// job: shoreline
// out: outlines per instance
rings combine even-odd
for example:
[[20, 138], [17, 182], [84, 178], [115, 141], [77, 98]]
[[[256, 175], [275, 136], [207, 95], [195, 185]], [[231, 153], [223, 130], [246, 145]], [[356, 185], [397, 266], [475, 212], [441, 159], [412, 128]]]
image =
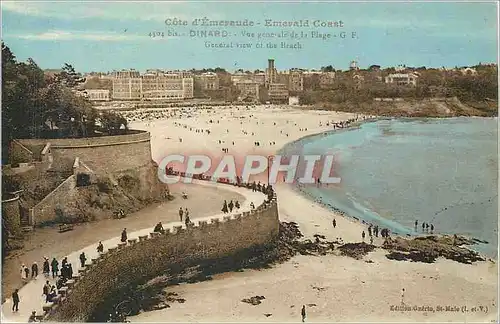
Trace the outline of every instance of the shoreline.
[[[306, 142], [311, 142], [315, 139], [335, 134], [346, 131], [352, 131], [358, 129], [364, 124], [372, 123], [384, 120], [401, 120], [406, 122], [451, 119], [465, 119], [469, 118], [484, 119], [497, 119], [497, 116], [490, 117], [476, 116], [457, 116], [435, 117], [396, 117], [372, 116], [368, 119], [354, 122], [346, 127], [338, 129], [334, 129], [314, 134], [310, 134], [295, 140], [288, 142], [276, 151], [276, 155], [286, 155], [287, 150], [298, 146], [302, 149]], [[288, 186], [296, 193], [306, 198], [313, 203], [329, 211], [334, 215], [343, 217], [362, 225], [371, 223], [368, 220], [362, 219], [352, 215], [345, 211], [328, 203], [323, 202], [323, 200], [304, 190], [300, 184], [295, 183]], [[471, 244], [467, 244], [463, 247], [476, 253], [486, 260], [490, 260], [497, 262], [499, 258], [499, 251], [497, 250], [496, 256], [492, 257], [472, 248], [480, 244], [491, 244], [491, 243], [475, 237], [463, 234], [455, 234], [467, 238]], [[454, 234], [438, 233], [412, 233], [411, 229], [408, 229], [410, 233], [405, 234], [401, 234], [395, 231], [391, 228], [391, 233], [394, 237], [398, 237], [407, 240], [422, 237], [434, 236], [439, 237], [443, 237]], [[372, 211], [379, 218], [384, 219], [381, 215]], [[397, 221], [392, 221], [403, 227], [405, 227]]]
[[[311, 320], [324, 322], [381, 321], [401, 322], [414, 321], [470, 321], [497, 318], [496, 294], [497, 286], [497, 264], [486, 261], [464, 264], [441, 257], [431, 264], [421, 262], [399, 261], [388, 259], [386, 250], [381, 248], [383, 241], [380, 237], [374, 240], [377, 248], [361, 260], [339, 255], [313, 256], [297, 255], [290, 260], [263, 271], [248, 270], [215, 275], [211, 281], [167, 287], [166, 291], [178, 294], [187, 301], [182, 305], [176, 304], [167, 309], [142, 313], [129, 319], [133, 322], [158, 322], [167, 317], [192, 322], [206, 321], [221, 322], [287, 322], [297, 320], [297, 304], [318, 305], [309, 307]], [[333, 131], [330, 127], [317, 127], [319, 123], [344, 121], [355, 116], [354, 114], [319, 111], [304, 111], [282, 106], [270, 108], [263, 106], [241, 111], [234, 107], [225, 107], [209, 113], [197, 111], [189, 118], [175, 117], [141, 123], [152, 130], [152, 136], [159, 140], [151, 145], [168, 146], [170, 151], [182, 150], [184, 145], [190, 148], [201, 148], [217, 155], [221, 148], [229, 148], [229, 154], [275, 154], [291, 143]], [[340, 240], [345, 243], [361, 243], [361, 233], [368, 226], [328, 209], [299, 193], [293, 191], [289, 185], [276, 184], [279, 206], [280, 222], [295, 222], [305, 238], [314, 240], [315, 235], [325, 236], [328, 241]], [[481, 315], [416, 313], [390, 312], [388, 304], [398, 305], [401, 299], [401, 288], [406, 288], [407, 303], [414, 305], [420, 304], [482, 302], [490, 306], [490, 313]], [[266, 297], [259, 306], [251, 306], [241, 301], [255, 295]], [[199, 136], [193, 129], [210, 129], [210, 136]], [[255, 141], [261, 141], [263, 147], [257, 148], [251, 144]], [[337, 229], [332, 228], [332, 217], [337, 219]], [[276, 141], [276, 147], [266, 145], [269, 141]], [[182, 137], [184, 143], [179, 145], [176, 137]], [[220, 120], [221, 124], [211, 123], [210, 120]]]

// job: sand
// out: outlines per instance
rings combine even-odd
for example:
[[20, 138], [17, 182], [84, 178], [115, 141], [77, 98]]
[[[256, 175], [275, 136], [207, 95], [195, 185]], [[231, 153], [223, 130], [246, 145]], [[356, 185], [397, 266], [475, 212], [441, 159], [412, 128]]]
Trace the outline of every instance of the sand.
[[[219, 274], [211, 281], [167, 287], [168, 292], [177, 292], [186, 303], [170, 303], [171, 308], [145, 313], [129, 318], [132, 322], [299, 322], [301, 305], [306, 305], [308, 322], [354, 321], [363, 322], [395, 321], [400, 322], [444, 321], [467, 322], [491, 321], [497, 317], [498, 264], [489, 261], [467, 265], [443, 259], [431, 264], [387, 260], [383, 249], [377, 249], [361, 260], [335, 255], [321, 256], [297, 256], [286, 262], [268, 269]], [[149, 130], [152, 135], [152, 155], [157, 162], [167, 154], [173, 154], [205, 151], [220, 154], [222, 148], [229, 148], [229, 153], [237, 155], [256, 154], [272, 154], [287, 143], [307, 135], [331, 130], [331, 126], [326, 126], [326, 121], [345, 120], [355, 115], [315, 111], [302, 111], [261, 106], [256, 108], [221, 108], [214, 111], [197, 110], [190, 113], [191, 117], [131, 123], [130, 127]], [[20, 262], [30, 264], [44, 255], [60, 257], [71, 253], [71, 261], [83, 247], [92, 254], [99, 239], [116, 240], [122, 228], [127, 227], [130, 232], [152, 226], [159, 220], [165, 223], [176, 220], [176, 209], [185, 202], [179, 199], [169, 203], [149, 207], [125, 219], [117, 221], [112, 220], [84, 225], [61, 235], [55, 229], [37, 230], [23, 255], [9, 260], [4, 265], [3, 287], [14, 287], [20, 283], [15, 279]], [[324, 234], [330, 241], [340, 237], [346, 242], [361, 242], [361, 231], [367, 227], [351, 219], [340, 216], [301, 196], [286, 185], [277, 185], [277, 191], [281, 221], [295, 221], [304, 235], [309, 239], [315, 234]], [[177, 196], [184, 190], [190, 195], [191, 213], [194, 217], [208, 217], [219, 212], [220, 204], [218, 200], [240, 198], [235, 192], [193, 184], [171, 186], [171, 192]], [[31, 309], [30, 299], [39, 306], [41, 297], [29, 298], [41, 293], [42, 280], [30, 283], [21, 290], [20, 314], [11, 315], [9, 300], [3, 306], [3, 320], [25, 321]], [[253, 296], [266, 296], [260, 305], [254, 306], [240, 301]], [[459, 311], [437, 311], [438, 307], [457, 306]], [[410, 308], [406, 311], [393, 311], [390, 307], [403, 305]], [[194, 129], [210, 129], [211, 135], [196, 133]], [[64, 244], [54, 244], [58, 240], [70, 237]], [[334, 217], [338, 223], [334, 230], [331, 222]], [[254, 147], [254, 141], [260, 141], [261, 147]], [[468, 307], [468, 311], [463, 313], [463, 306]], [[377, 238], [375, 244], [382, 244]]]
[[[306, 304], [307, 322], [352, 321], [387, 321], [410, 322], [434, 321], [478, 322], [495, 320], [497, 316], [498, 265], [494, 262], [488, 261], [467, 265], [440, 258], [432, 264], [388, 260], [380, 247], [361, 260], [335, 255], [321, 256], [297, 256], [270, 269], [219, 274], [212, 281], [168, 287], [168, 291], [177, 293], [187, 301], [183, 304], [172, 303], [171, 308], [140, 314], [129, 319], [134, 322], [213, 321], [222, 322], [279, 322], [300, 321], [301, 306]], [[147, 122], [133, 122], [130, 127], [145, 129], [151, 132], [153, 158], [158, 161], [167, 154], [209, 151], [215, 155], [220, 153], [222, 148], [228, 148], [231, 155], [272, 154], [287, 143], [305, 136], [330, 130], [326, 122], [353, 118], [354, 114], [314, 111], [302, 111], [286, 108], [260, 106], [255, 108], [224, 108], [208, 111], [200, 110], [188, 113], [191, 117], [178, 117]], [[367, 226], [336, 214], [299, 195], [287, 185], [277, 185], [280, 220], [297, 222], [302, 233], [308, 238], [321, 233], [331, 240], [341, 237], [344, 242], [361, 242], [361, 233]], [[266, 296], [261, 304], [254, 306], [240, 301], [253, 296]], [[195, 129], [210, 129], [211, 134], [197, 133]], [[395, 311], [394, 306], [406, 306], [406, 311]], [[338, 223], [334, 230], [331, 222], [334, 217]], [[260, 147], [255, 147], [254, 141], [262, 142]], [[381, 240], [377, 239], [374, 244], [381, 245]]]

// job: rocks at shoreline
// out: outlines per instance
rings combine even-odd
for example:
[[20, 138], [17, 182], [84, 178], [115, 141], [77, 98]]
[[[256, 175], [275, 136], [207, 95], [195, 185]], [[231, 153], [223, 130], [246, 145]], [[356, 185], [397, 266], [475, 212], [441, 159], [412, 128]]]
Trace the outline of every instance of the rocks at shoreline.
[[338, 248], [341, 252], [341, 255], [347, 256], [360, 260], [370, 252], [372, 252], [375, 248], [375, 246], [364, 242], [360, 242], [362, 243], [348, 243], [343, 245]]
[[242, 302], [250, 304], [255, 306], [261, 304], [261, 300], [263, 300], [266, 298], [263, 296], [252, 296], [254, 297], [246, 298], [241, 300]]
[[434, 236], [419, 237], [412, 239], [405, 239], [397, 237], [384, 243], [383, 248], [391, 251], [385, 256], [389, 259], [402, 261], [407, 260], [418, 262], [433, 263], [438, 257], [442, 257], [462, 263], [469, 264], [479, 261], [485, 261], [485, 259], [478, 253], [462, 246], [476, 243], [477, 239], [471, 239], [461, 236], [456, 235], [452, 236], [447, 235], [443, 236]]

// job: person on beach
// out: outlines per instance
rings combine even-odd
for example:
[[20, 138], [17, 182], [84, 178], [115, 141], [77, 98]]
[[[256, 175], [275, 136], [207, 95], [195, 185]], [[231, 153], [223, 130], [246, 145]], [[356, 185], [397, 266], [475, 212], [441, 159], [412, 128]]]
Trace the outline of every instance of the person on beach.
[[302, 322], [305, 322], [306, 316], [306, 310], [305, 305], [303, 305], [301, 311]]
[[189, 211], [186, 207], [184, 212], [185, 218], [188, 218], [189, 216]]
[[426, 232], [430, 231], [429, 230], [429, 225], [430, 224], [426, 223]]
[[431, 231], [431, 235], [432, 234], [434, 230], [434, 226], [432, 223], [430, 227]]
[[24, 266], [25, 278], [27, 281], [29, 278], [30, 271], [28, 267]]
[[374, 231], [375, 237], [378, 237], [379, 232], [379, 228], [377, 224], [374, 228]]
[[332, 224], [335, 229], [336, 227], [336, 219], [333, 219]]
[[183, 220], [183, 210], [181, 206], [179, 209], [179, 210], [178, 214], [179, 212], [180, 222], [184, 221]]
[[12, 293], [12, 300], [13, 304], [12, 309], [13, 312], [18, 312], [19, 308], [19, 304], [20, 300], [18, 292], [20, 291], [18, 289], [14, 289], [16, 290]]
[[228, 203], [229, 212], [233, 212], [232, 211], [234, 207], [234, 204], [232, 200], [231, 200], [229, 204]]
[[221, 210], [224, 214], [228, 213], [228, 205], [226, 200], [224, 200], [223, 206]]
[[121, 234], [121, 242], [126, 242], [127, 240], [127, 232], [125, 227]]
[[68, 279], [72, 279], [73, 277], [73, 270], [72, 265], [70, 262], [68, 265]]
[[418, 220], [415, 220], [415, 230], [417, 230], [418, 224]]
[[104, 249], [103, 245], [101, 241], [100, 240], [97, 248], [97, 252], [99, 253], [103, 253], [103, 249]]
[[373, 236], [370, 235], [370, 244], [373, 245]]
[[185, 222], [186, 227], [188, 227], [190, 224], [190, 219], [188, 215], [186, 215]]
[[236, 201], [235, 203], [235, 207], [238, 211], [240, 207], [239, 201]]
[[253, 202], [252, 203], [251, 201], [250, 206], [252, 210], [255, 209], [255, 206]]
[[362, 231], [362, 239], [364, 243], [365, 237], [365, 233], [366, 232]]
[[61, 267], [64, 268], [68, 262], [67, 259], [67, 257], [64, 257], [61, 264]]
[[[85, 268], [85, 263], [87, 259], [85, 254], [86, 253], [82, 252], [79, 257], [81, 264], [82, 269], [84, 266]], [[123, 240], [123, 236], [122, 234], [122, 238]]]
[[422, 232], [424, 232], [425, 228], [425, 223], [426, 222], [422, 223]]
[[372, 225], [370, 224], [368, 228], [368, 232], [370, 237], [372, 236]]
[[38, 277], [38, 266], [36, 261], [34, 262], [33, 262], [31, 271], [32, 273], [32, 278], [34, 278]]

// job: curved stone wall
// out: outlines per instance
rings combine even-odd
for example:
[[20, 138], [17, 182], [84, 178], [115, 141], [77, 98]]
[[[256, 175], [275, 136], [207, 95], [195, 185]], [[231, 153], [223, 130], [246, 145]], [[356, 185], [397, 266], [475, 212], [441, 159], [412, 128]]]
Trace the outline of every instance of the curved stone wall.
[[279, 233], [279, 224], [277, 200], [275, 195], [270, 202], [264, 202], [255, 209], [228, 216], [215, 217], [209, 221], [198, 221], [192, 227], [176, 226], [172, 229], [167, 228], [165, 234], [153, 233], [128, 240], [128, 243], [120, 243], [95, 259], [83, 269], [79, 269], [79, 275], [67, 282], [67, 286], [60, 290], [61, 295], [57, 297], [55, 303], [44, 307], [45, 319], [59, 321], [86, 321], [100, 303], [116, 291], [138, 281], [153, 278], [166, 272], [174, 266], [195, 264], [204, 260], [215, 260], [254, 248], [265, 248], [273, 245], [277, 240]]
[[56, 162], [58, 158], [63, 158], [73, 160], [78, 157], [96, 172], [114, 172], [124, 170], [131, 169], [151, 163], [150, 133], [143, 131], [136, 131], [134, 134], [85, 138], [57, 139], [22, 139], [16, 140], [21, 144], [28, 147], [37, 146], [42, 146], [50, 142], [50, 150]]

